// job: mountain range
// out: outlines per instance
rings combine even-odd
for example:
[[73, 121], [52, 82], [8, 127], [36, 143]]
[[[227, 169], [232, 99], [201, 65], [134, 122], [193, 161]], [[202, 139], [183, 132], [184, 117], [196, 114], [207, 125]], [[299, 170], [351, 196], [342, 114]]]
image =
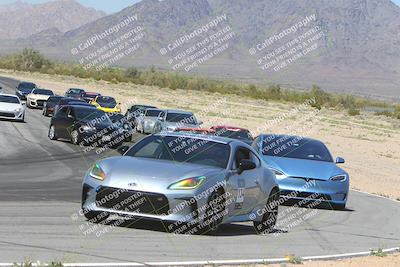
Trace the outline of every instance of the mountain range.
[[72, 0], [59, 0], [57, 1], [53, 1], [42, 4], [30, 4], [20, 1], [6, 5], [0, 5], [0, 40], [9, 39], [28, 38], [33, 34], [34, 34], [51, 29], [56, 29], [62, 33], [66, 32], [103, 17], [105, 13], [94, 9], [85, 7]]
[[[62, 27], [54, 25], [18, 41], [9, 40], [0, 42], [0, 52], [7, 53], [29, 46], [36, 48], [52, 58], [77, 61], [112, 42], [130, 29], [139, 26], [144, 30], [145, 34], [137, 51], [116, 61], [115, 65], [146, 67], [154, 65], [159, 68], [172, 71], [170, 63], [171, 56], [201, 42], [206, 36], [216, 33], [228, 25], [234, 35], [227, 49], [205, 61], [189, 71], [190, 75], [202, 75], [214, 78], [235, 80], [254, 83], [278, 83], [286, 87], [304, 89], [316, 84], [329, 91], [342, 92], [379, 98], [400, 99], [400, 52], [398, 48], [400, 43], [400, 8], [388, 0], [218, 0], [144, 0], [108, 17], [98, 13], [99, 18], [80, 26], [68, 31]], [[288, 53], [295, 40], [303, 37], [313, 29], [317, 29], [321, 36], [314, 42], [317, 47], [313, 50], [303, 47], [300, 52], [307, 51], [302, 56], [290, 61], [286, 67], [276, 70], [271, 68], [266, 71], [260, 68], [258, 60], [285, 45]], [[114, 32], [99, 40], [87, 50], [75, 55], [71, 54], [71, 49], [78, 47], [87, 40], [119, 24], [130, 16], [137, 16], [137, 20], [119, 32]], [[166, 55], [161, 55], [160, 50], [182, 37], [194, 32], [220, 16], [226, 16], [226, 20], [219, 25], [184, 42], [185, 44]], [[276, 38], [275, 42], [253, 55], [249, 50], [266, 43], [270, 38]], [[314, 17], [307, 25], [299, 26], [297, 30], [293, 28], [306, 19]], [[57, 2], [75, 5], [72, 0]], [[282, 38], [276, 36], [286, 33]]]

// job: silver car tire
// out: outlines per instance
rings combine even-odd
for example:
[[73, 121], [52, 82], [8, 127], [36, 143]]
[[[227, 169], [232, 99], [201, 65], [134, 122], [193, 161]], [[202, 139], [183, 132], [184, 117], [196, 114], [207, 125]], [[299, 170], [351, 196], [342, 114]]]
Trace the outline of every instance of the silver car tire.
[[255, 230], [258, 234], [267, 234], [273, 232], [275, 227], [278, 215], [278, 211], [279, 205], [278, 206], [279, 196], [279, 191], [277, 190], [273, 190], [268, 198], [268, 200], [266, 206], [266, 212], [264, 213], [261, 221], [253, 221], [253, 223]]
[[205, 228], [201, 230], [203, 231], [200, 233], [211, 235], [215, 234], [218, 230], [223, 221], [223, 216], [221, 215], [225, 210], [225, 198], [223, 189], [220, 188], [213, 192], [209, 197], [207, 205], [206, 217], [205, 221], [207, 222]]

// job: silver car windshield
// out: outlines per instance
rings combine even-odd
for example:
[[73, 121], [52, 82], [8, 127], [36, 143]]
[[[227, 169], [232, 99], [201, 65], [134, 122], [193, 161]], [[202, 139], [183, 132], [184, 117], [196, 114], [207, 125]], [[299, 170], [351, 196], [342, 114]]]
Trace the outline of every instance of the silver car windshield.
[[228, 163], [230, 154], [230, 146], [227, 144], [223, 144], [208, 140], [178, 136], [180, 137], [172, 136], [151, 136], [144, 139], [134, 146], [127, 152], [126, 156], [164, 160], [180, 163], [191, 163], [211, 166], [225, 169]]

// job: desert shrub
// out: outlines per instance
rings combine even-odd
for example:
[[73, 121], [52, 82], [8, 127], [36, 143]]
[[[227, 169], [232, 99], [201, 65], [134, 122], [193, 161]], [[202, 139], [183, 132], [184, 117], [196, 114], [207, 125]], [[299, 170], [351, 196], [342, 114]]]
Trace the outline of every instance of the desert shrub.
[[355, 116], [360, 115], [360, 110], [354, 107], [350, 107], [348, 110], [348, 114], [351, 116]]
[[[224, 94], [231, 94], [248, 97], [255, 99], [282, 101], [294, 103], [303, 103], [306, 99], [315, 98], [314, 108], [320, 109], [323, 107], [335, 107], [340, 106], [348, 110], [348, 115], [355, 116], [360, 114], [360, 109], [367, 106], [384, 107], [393, 107], [393, 105], [384, 102], [350, 95], [334, 94], [326, 92], [316, 85], [313, 85], [311, 89], [304, 91], [284, 89], [279, 85], [266, 85], [262, 86], [253, 84], [246, 84], [233, 81], [218, 81], [207, 78], [186, 76], [181, 74], [162, 71], [157, 70], [154, 66], [146, 70], [140, 70], [135, 67], [131, 67], [126, 69], [120, 68], [105, 68], [101, 70], [91, 69], [87, 69], [79, 64], [73, 64], [58, 62], [52, 62], [37, 51], [32, 49], [25, 49], [20, 53], [7, 56], [0, 58], [0, 68], [24, 71], [39, 72], [54, 75], [54, 74], [108, 81], [112, 83], [126, 82], [130, 83], [153, 86], [164, 88], [191, 90]], [[397, 105], [396, 109], [392, 116], [400, 119], [400, 105]]]

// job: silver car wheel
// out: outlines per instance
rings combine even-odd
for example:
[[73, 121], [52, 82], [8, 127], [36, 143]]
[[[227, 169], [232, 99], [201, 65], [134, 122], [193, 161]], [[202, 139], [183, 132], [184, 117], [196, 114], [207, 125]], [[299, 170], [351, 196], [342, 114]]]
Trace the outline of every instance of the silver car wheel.
[[223, 219], [221, 215], [225, 208], [224, 199], [224, 197], [220, 190], [216, 190], [209, 198], [208, 204], [210, 209], [206, 212], [208, 213], [207, 220], [209, 222], [208, 229], [211, 233], [217, 231]]
[[77, 131], [75, 129], [71, 134], [71, 140], [73, 144], [77, 145], [79, 142], [79, 135]]

